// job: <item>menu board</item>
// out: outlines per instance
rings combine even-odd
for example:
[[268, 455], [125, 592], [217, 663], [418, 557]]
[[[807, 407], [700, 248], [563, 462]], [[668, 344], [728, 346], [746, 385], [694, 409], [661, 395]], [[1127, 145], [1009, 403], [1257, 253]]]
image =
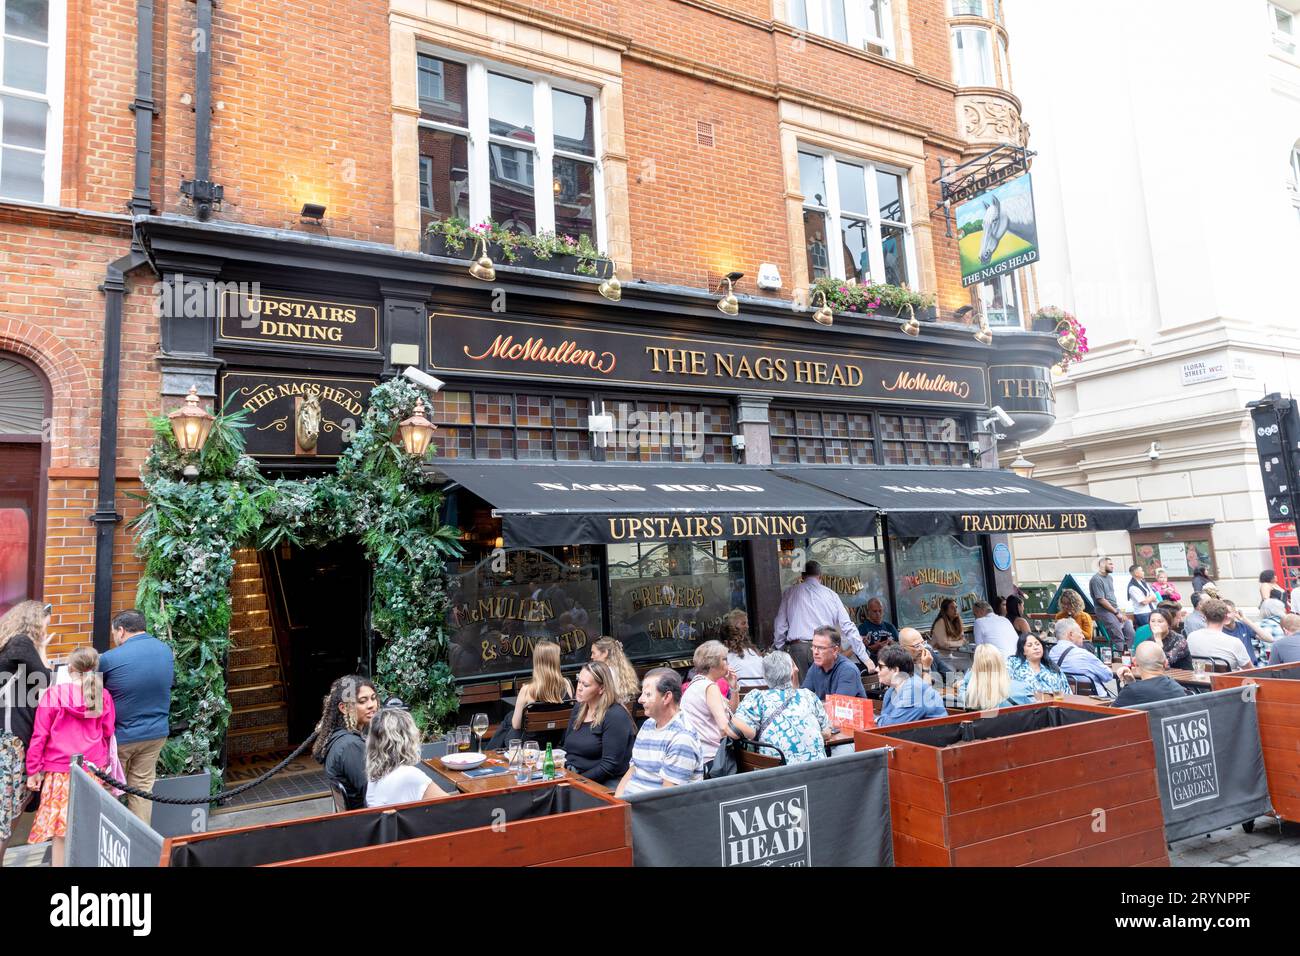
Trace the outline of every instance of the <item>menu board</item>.
[[821, 538], [797, 542], [780, 553], [780, 575], [782, 590], [800, 581], [802, 571], [808, 562], [815, 561], [821, 565], [821, 583], [835, 592], [841, 599], [854, 622], [859, 625], [866, 621], [866, 604], [873, 598], [879, 599], [884, 607], [884, 620], [889, 620], [891, 606], [884, 552], [878, 549], [875, 538]]
[[1148, 579], [1153, 579], [1157, 570], [1164, 569], [1170, 578], [1189, 579], [1200, 569], [1213, 575], [1213, 561], [1211, 545], [1208, 538], [1176, 538], [1168, 531], [1161, 534], [1166, 540], [1134, 542], [1134, 562], [1143, 567]]
[[599, 566], [589, 546], [548, 549], [512, 549], [499, 551], [463, 568], [451, 578], [448, 624], [451, 632], [449, 652], [453, 675], [460, 677], [531, 672], [533, 648], [539, 640], [553, 640], [561, 646], [562, 666], [579, 664], [589, 658], [589, 645], [600, 636], [602, 614]]
[[608, 556], [611, 624], [614, 637], [622, 641], [629, 658], [692, 656], [695, 646], [703, 640], [721, 639], [723, 617], [734, 608], [746, 609], [745, 570], [740, 544], [719, 541], [608, 545]]
[[944, 598], [955, 598], [964, 622], [971, 624], [974, 620], [973, 608], [976, 601], [988, 600], [981, 549], [978, 543], [964, 544], [957, 536], [936, 535], [912, 539], [892, 539], [897, 623], [899, 627], [909, 626], [924, 630], [931, 626]]

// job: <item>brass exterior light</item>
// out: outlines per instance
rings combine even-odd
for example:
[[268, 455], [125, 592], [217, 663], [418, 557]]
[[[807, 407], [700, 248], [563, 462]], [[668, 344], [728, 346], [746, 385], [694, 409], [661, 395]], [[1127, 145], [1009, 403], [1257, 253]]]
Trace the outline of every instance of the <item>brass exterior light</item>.
[[1016, 475], [1022, 478], [1027, 479], [1031, 478], [1034, 468], [1034, 463], [1026, 458], [1017, 444], [1017, 456], [1016, 460], [1012, 462], [1010, 468]]
[[[170, 412], [167, 416], [177, 442], [178, 447], [182, 454], [191, 454], [201, 452], [211, 431], [216, 417], [201, 406], [196, 386], [191, 385], [183, 406]], [[192, 463], [185, 465], [183, 473], [189, 477], [196, 477], [199, 473], [197, 466]]]
[[824, 326], [831, 326], [833, 323], [833, 313], [829, 306], [825, 292], [820, 291], [816, 294], [821, 297], [821, 306], [813, 313], [813, 320], [817, 323]]
[[476, 237], [475, 250], [476, 260], [468, 270], [470, 275], [478, 279], [489, 282], [494, 281], [496, 277], [494, 265], [487, 253], [487, 239], [480, 235]]
[[975, 340], [986, 346], [993, 344], [993, 335], [989, 326], [986, 321], [984, 321], [981, 315], [981, 322], [979, 330], [974, 335]]
[[920, 330], [920, 324], [913, 314], [908, 320], [901, 324], [900, 329], [903, 333], [913, 337], [918, 337]]
[[621, 285], [614, 271], [614, 265], [612, 260], [607, 260], [609, 263], [609, 274], [603, 279], [598, 288], [599, 293], [608, 300], [618, 302], [621, 298]]
[[744, 274], [740, 272], [731, 272], [724, 278], [727, 288], [726, 295], [719, 300], [717, 307], [721, 312], [730, 316], [738, 315], [739, 309], [738, 301], [734, 293], [734, 284], [742, 278]]
[[427, 450], [436, 427], [424, 415], [424, 407], [422, 399], [418, 399], [412, 415], [399, 424], [398, 429], [404, 449], [411, 457], [422, 458]]

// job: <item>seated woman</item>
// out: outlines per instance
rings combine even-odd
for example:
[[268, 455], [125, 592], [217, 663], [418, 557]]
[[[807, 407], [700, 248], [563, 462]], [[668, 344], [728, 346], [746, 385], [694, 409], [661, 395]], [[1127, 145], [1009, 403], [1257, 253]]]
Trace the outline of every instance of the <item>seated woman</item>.
[[380, 807], [438, 799], [449, 796], [421, 770], [420, 735], [414, 720], [405, 709], [383, 708], [372, 719], [366, 745], [366, 766], [368, 781], [365, 798], [365, 807]]
[[1093, 618], [1087, 613], [1082, 596], [1070, 588], [1061, 593], [1059, 600], [1059, 609], [1055, 619], [1072, 618], [1078, 623], [1086, 640], [1093, 641], [1094, 625]]
[[1007, 660], [1008, 673], [1011, 680], [1020, 682], [1033, 694], [1053, 695], [1071, 693], [1068, 680], [1056, 664], [1047, 657], [1044, 644], [1033, 634], [1022, 634], [1018, 639], [1016, 653]]
[[[727, 648], [720, 642], [712, 639], [697, 646], [693, 659], [695, 675], [683, 691], [681, 709], [687, 724], [694, 732], [699, 742], [701, 755], [706, 767], [714, 758], [723, 736], [735, 738], [736, 734], [730, 727], [731, 714], [738, 703], [738, 688], [736, 676], [727, 663]], [[724, 678], [728, 681], [730, 691], [729, 698], [724, 698], [717, 685]]]
[[367, 784], [365, 735], [378, 706], [377, 694], [374, 685], [367, 679], [358, 675], [349, 675], [335, 680], [324, 700], [322, 716], [316, 728], [316, 739], [312, 749], [313, 756], [322, 764], [331, 786], [342, 791], [347, 810], [364, 808]]
[[1171, 612], [1168, 608], [1161, 606], [1152, 612], [1149, 622], [1136, 630], [1134, 648], [1147, 640], [1155, 640], [1164, 649], [1169, 668], [1189, 668], [1191, 664], [1186, 637], [1177, 630], [1177, 612]]
[[988, 710], [1032, 702], [1032, 695], [1022, 683], [1012, 680], [1008, 672], [1007, 661], [994, 645], [984, 644], [976, 647], [972, 667], [967, 673], [961, 686], [961, 693], [965, 708], [969, 710]]
[[487, 749], [502, 749], [512, 735], [518, 735], [522, 728], [524, 711], [532, 703], [561, 704], [574, 698], [571, 683], [561, 673], [561, 651], [558, 643], [548, 640], [537, 641], [533, 651], [533, 665], [532, 678], [520, 688], [511, 718], [503, 722], [489, 743]]
[[748, 618], [747, 613], [741, 609], [733, 609], [723, 617], [723, 636], [722, 640], [728, 651], [727, 658], [728, 664], [735, 673], [741, 686], [755, 686], [765, 683], [763, 659], [750, 640]]
[[810, 689], [793, 687], [798, 668], [789, 654], [781, 651], [771, 651], [762, 659], [764, 679], [768, 688], [749, 692], [740, 705], [732, 724], [743, 737], [778, 748], [789, 764], [826, 758], [825, 742], [831, 735], [829, 720], [823, 703]]
[[946, 651], [956, 650], [965, 644], [964, 625], [955, 600], [951, 598], [943, 598], [938, 613], [932, 624], [929, 643], [936, 649]]
[[1013, 595], [1006, 599], [1007, 612], [1006, 616], [1012, 623], [1017, 633], [1022, 635], [1032, 633], [1030, 624], [1023, 614], [1023, 601], [1020, 597]]
[[641, 691], [641, 681], [627, 656], [621, 641], [609, 636], [603, 636], [592, 644], [590, 656], [592, 661], [602, 662], [608, 665], [614, 678], [617, 698], [632, 712]]
[[577, 705], [562, 742], [567, 766], [596, 783], [605, 785], [616, 784], [627, 771], [637, 730], [627, 709], [618, 698], [613, 671], [607, 663], [593, 660], [587, 663], [578, 674], [576, 688]]

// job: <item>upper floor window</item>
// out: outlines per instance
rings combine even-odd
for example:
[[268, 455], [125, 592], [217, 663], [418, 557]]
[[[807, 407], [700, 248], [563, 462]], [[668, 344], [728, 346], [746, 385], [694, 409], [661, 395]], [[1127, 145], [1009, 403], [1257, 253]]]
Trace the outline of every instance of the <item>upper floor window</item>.
[[1292, 13], [1278, 6], [1270, 4], [1269, 8], [1272, 33], [1274, 45], [1288, 55], [1295, 56], [1297, 51], [1295, 17]]
[[994, 86], [994, 74], [992, 53], [988, 29], [961, 27], [952, 30], [952, 41], [954, 72], [954, 80], [958, 86]]
[[585, 234], [598, 244], [599, 167], [596, 158], [596, 105], [594, 95], [557, 87], [549, 79], [516, 75], [477, 59], [461, 62], [422, 52], [418, 56], [420, 119], [420, 204], [424, 222], [456, 216], [475, 223], [489, 218], [526, 235], [548, 230], [576, 237]]
[[984, 0], [951, 0], [951, 16], [970, 16], [985, 17], [985, 4]]
[[856, 160], [849, 160], [830, 155], [799, 151], [800, 188], [804, 195], [804, 230], [810, 280], [824, 276], [905, 285], [916, 273], [909, 215], [906, 200], [906, 177], [901, 173]]
[[990, 326], [1001, 327], [1018, 327], [1022, 325], [1019, 306], [1017, 284], [1014, 274], [1007, 274], [993, 279], [980, 285], [978, 293], [982, 298], [985, 309], [985, 315]]
[[890, 0], [788, 0], [788, 14], [791, 24], [797, 28], [887, 57], [893, 57], [893, 24]]
[[63, 0], [0, 0], [3, 41], [0, 45], [0, 198], [57, 204], [61, 147], [64, 16]]
[[1295, 208], [1298, 215], [1300, 215], [1300, 143], [1297, 143], [1290, 153], [1290, 174], [1289, 189], [1291, 201]]

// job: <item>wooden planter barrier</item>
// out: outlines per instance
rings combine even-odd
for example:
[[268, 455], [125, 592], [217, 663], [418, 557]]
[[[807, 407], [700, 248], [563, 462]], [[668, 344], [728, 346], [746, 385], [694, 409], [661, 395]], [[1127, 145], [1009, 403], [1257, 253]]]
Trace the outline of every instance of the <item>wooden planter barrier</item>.
[[1212, 675], [1212, 688], [1218, 690], [1250, 684], [1256, 685], [1256, 702], [1262, 748], [1271, 802], [1277, 814], [1287, 820], [1300, 821], [1300, 664], [1291, 663]]
[[161, 866], [632, 866], [629, 807], [601, 789], [568, 781], [542, 783], [479, 794], [462, 794], [437, 801], [319, 816], [282, 824], [271, 824], [168, 839], [163, 846]]
[[891, 747], [889, 783], [896, 866], [1148, 866], [1169, 865], [1148, 718], [1144, 713], [1066, 702], [1052, 702], [1000, 709], [993, 718], [971, 713], [855, 733], [855, 750]]

